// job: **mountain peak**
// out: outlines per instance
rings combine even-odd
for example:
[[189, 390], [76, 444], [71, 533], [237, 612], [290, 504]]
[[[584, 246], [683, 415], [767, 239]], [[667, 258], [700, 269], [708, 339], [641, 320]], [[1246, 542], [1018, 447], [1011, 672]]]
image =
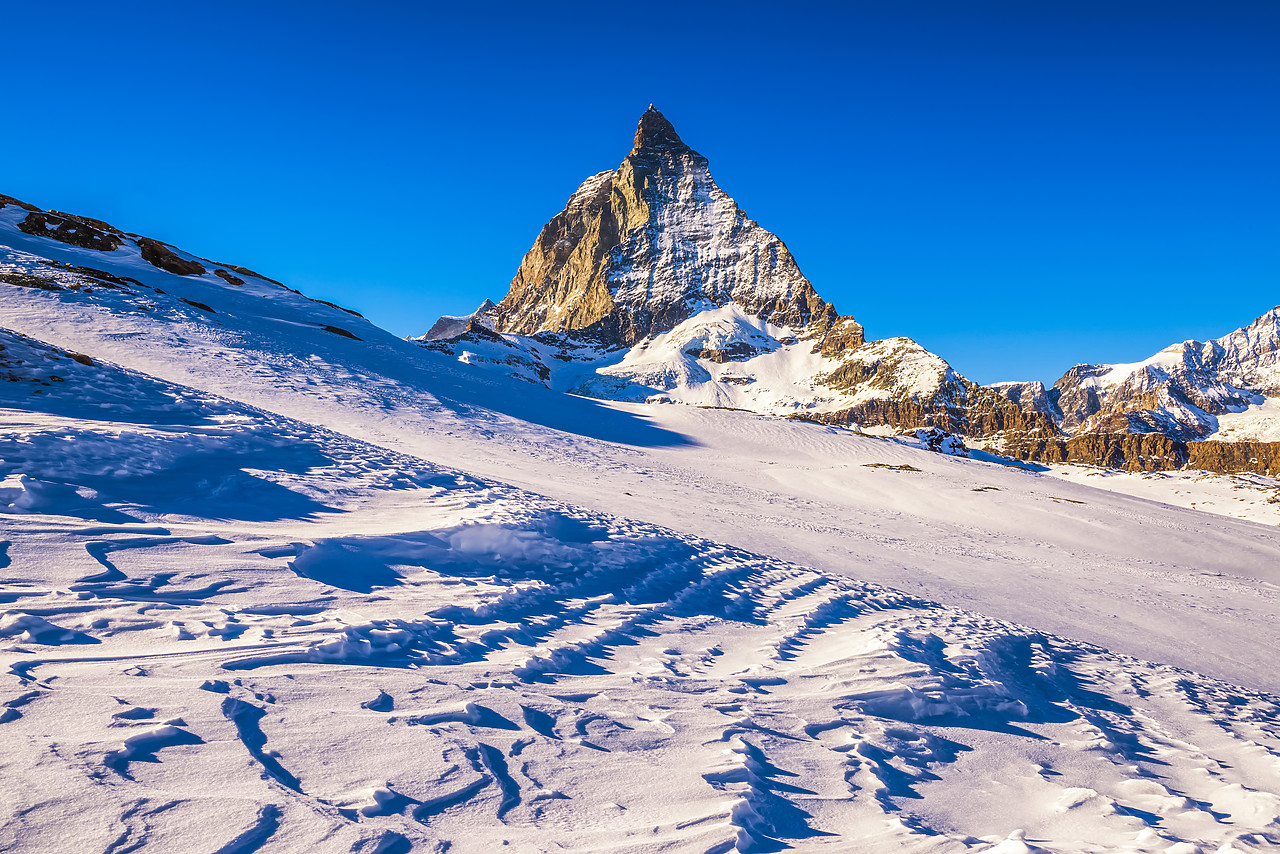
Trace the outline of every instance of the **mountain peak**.
[[631, 155], [636, 154], [646, 149], [659, 148], [687, 148], [669, 121], [651, 103], [638, 123]]

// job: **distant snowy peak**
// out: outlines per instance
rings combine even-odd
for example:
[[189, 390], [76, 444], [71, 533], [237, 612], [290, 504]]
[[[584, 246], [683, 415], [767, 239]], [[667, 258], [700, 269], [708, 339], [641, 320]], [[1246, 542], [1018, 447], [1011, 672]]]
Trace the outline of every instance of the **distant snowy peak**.
[[468, 315], [458, 316], [451, 316], [447, 315], [440, 317], [425, 335], [409, 339], [418, 342], [423, 342], [440, 340], [452, 338], [465, 333], [471, 325], [475, 323], [491, 331], [495, 325], [495, 318], [494, 313], [496, 306], [491, 300], [485, 299], [479, 307]]
[[795, 329], [814, 325], [817, 334], [839, 319], [835, 309], [819, 297], [802, 273], [784, 243], [745, 215], [712, 178], [705, 158], [686, 145], [663, 115], [651, 106], [639, 120], [632, 150], [616, 170], [589, 177], [570, 198], [564, 210], [546, 225], [523, 261], [498, 309], [497, 331], [527, 335], [543, 332], [591, 331], [604, 345], [629, 346], [651, 335], [666, 332], [701, 311], [734, 303], [761, 320]]
[[1266, 399], [1280, 396], [1280, 307], [1274, 308], [1243, 328], [1209, 342], [1187, 341], [1165, 348], [1142, 362], [1112, 365], [1076, 365], [1054, 384], [1053, 391], [1063, 430], [1074, 433], [1161, 433], [1183, 441], [1203, 439], [1226, 431], [1232, 438], [1274, 441], [1280, 438], [1280, 423]]
[[1280, 305], [1256, 319], [1252, 324], [1210, 343], [1216, 347], [1215, 364], [1226, 380], [1238, 385], [1247, 387], [1269, 396], [1280, 396]]

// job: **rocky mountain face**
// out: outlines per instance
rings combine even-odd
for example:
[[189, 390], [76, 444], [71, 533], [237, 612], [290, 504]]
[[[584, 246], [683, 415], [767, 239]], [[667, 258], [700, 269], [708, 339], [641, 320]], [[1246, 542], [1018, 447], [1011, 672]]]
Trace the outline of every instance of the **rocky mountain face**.
[[687, 146], [664, 116], [651, 106], [639, 120], [632, 149], [617, 169], [590, 176], [545, 227], [517, 270], [506, 296], [492, 310], [473, 315], [466, 331], [450, 337], [463, 318], [445, 318], [418, 341], [427, 347], [456, 354], [458, 359], [574, 393], [608, 399], [719, 406], [863, 427], [938, 428], [976, 437], [1009, 431], [1036, 436], [1057, 435], [1052, 420], [1042, 412], [965, 379], [940, 358], [905, 337], [867, 342], [862, 325], [821, 298], [802, 273], [783, 241], [749, 218], [712, 178], [706, 158]]
[[[475, 365], [576, 394], [614, 400], [733, 408], [870, 429], [945, 431], [997, 451], [1030, 460], [1078, 462], [1147, 470], [1196, 465], [1215, 470], [1269, 470], [1280, 442], [1280, 403], [1268, 410], [1268, 399], [1280, 397], [1280, 308], [1220, 340], [1178, 344], [1134, 365], [1077, 365], [1048, 390], [1038, 381], [979, 386], [909, 338], [867, 341], [862, 325], [821, 298], [780, 239], [749, 218], [712, 179], [707, 159], [686, 145], [669, 121], [651, 106], [638, 123], [631, 151], [616, 169], [586, 178], [525, 254], [504, 299], [463, 317], [443, 318], [418, 343]], [[1253, 443], [1247, 452], [1220, 440], [1229, 438]]]
[[[807, 327], [814, 338], [821, 335], [839, 319], [833, 307], [818, 296], [781, 240], [752, 221], [713, 180], [706, 159], [686, 145], [663, 115], [651, 106], [639, 120], [632, 149], [617, 169], [589, 177], [570, 198], [564, 210], [546, 225], [518, 269], [505, 298], [498, 305], [497, 331], [527, 335], [543, 332], [583, 331], [595, 334], [604, 346], [631, 346], [656, 333], [668, 331], [703, 308], [734, 303], [759, 319], [790, 328]], [[852, 318], [844, 318], [847, 335]]]
[[1251, 470], [1270, 474], [1280, 454], [1280, 308], [1242, 329], [1209, 343], [1186, 341], [1133, 365], [1076, 365], [1049, 389], [1037, 381], [979, 386], [909, 338], [867, 341], [862, 325], [820, 298], [781, 240], [748, 218], [711, 177], [707, 159], [686, 145], [669, 122], [651, 106], [638, 123], [632, 149], [617, 169], [588, 177], [540, 234], [499, 303], [462, 318], [444, 318], [418, 342], [469, 363], [572, 393], [615, 400], [725, 407], [871, 429], [945, 431], [992, 450], [1029, 460], [1086, 463], [1142, 470], [1196, 466], [1217, 471]]
[[1108, 365], [1079, 364], [1070, 369], [1047, 392], [1040, 383], [1006, 383], [991, 387], [1026, 410], [1040, 412], [1053, 420], [1061, 436], [1006, 436], [989, 445], [1027, 461], [1078, 462], [1150, 472], [1184, 467], [1221, 472], [1251, 471], [1271, 475], [1280, 473], [1280, 306], [1243, 328], [1209, 342], [1188, 341], [1170, 346], [1139, 363]]

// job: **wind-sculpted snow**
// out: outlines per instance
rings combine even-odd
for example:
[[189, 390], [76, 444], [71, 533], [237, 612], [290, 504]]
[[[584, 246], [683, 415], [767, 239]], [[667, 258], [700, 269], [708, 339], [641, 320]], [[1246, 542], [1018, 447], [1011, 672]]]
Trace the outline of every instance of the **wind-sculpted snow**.
[[[5, 460], [22, 490], [4, 510], [9, 563], [0, 585], [1, 851], [304, 851], [690, 851], [1166, 852], [1274, 850], [1280, 843], [1280, 699], [874, 585], [618, 517], [568, 506], [213, 397], [189, 396], [182, 423], [146, 423], [142, 406], [128, 422], [46, 415], [61, 425], [30, 430], [31, 409], [8, 409]], [[240, 459], [268, 491], [270, 513], [235, 512], [247, 504], [192, 485], [203, 470], [225, 483]], [[161, 416], [189, 391], [100, 364], [105, 388], [133, 382]], [[183, 487], [199, 495], [170, 506], [141, 495], [178, 495]]]

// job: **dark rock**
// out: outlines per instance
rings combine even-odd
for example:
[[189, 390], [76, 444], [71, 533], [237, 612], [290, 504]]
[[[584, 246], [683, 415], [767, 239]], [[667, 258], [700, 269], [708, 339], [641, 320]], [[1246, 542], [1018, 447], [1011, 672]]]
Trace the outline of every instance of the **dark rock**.
[[209, 313], [217, 313], [209, 306], [201, 302], [181, 298], [181, 301], [193, 307]]
[[285, 287], [282, 283], [241, 266], [219, 262], [215, 262], [217, 265], [238, 273], [243, 276], [248, 276], [260, 279], [280, 286]]
[[142, 283], [131, 277], [119, 276], [110, 272], [87, 266], [76, 265], [64, 262], [45, 260], [39, 262], [46, 266], [68, 270], [91, 279], [100, 286], [108, 288], [125, 289], [130, 285], [145, 287]]
[[12, 204], [32, 212], [39, 212], [42, 210], [34, 205], [0, 193], [0, 209], [9, 204]]
[[7, 272], [0, 272], [0, 282], [20, 287], [32, 288], [49, 291], [63, 291], [68, 289], [54, 280], [25, 273]]
[[54, 210], [50, 210], [48, 213], [91, 226], [101, 231], [116, 234], [117, 236], [124, 237], [125, 233], [119, 229], [101, 220], [88, 217]]
[[185, 276], [202, 275], [207, 272], [205, 267], [196, 261], [182, 258], [169, 245], [153, 239], [144, 237], [137, 240], [143, 258], [154, 266], [167, 272]]
[[364, 317], [360, 312], [350, 309], [329, 301], [325, 300], [308, 297], [311, 301], [331, 307], [352, 315], [358, 317]]
[[323, 325], [319, 327], [327, 332], [354, 340], [360, 341], [361, 339], [349, 331], [335, 326], [327, 325]]
[[734, 342], [722, 349], [698, 348], [689, 348], [684, 351], [687, 355], [717, 363], [723, 363], [733, 361], [745, 361], [767, 350], [751, 346], [745, 342]]
[[31, 235], [48, 238], [79, 247], [99, 251], [113, 251], [121, 245], [123, 239], [118, 231], [110, 227], [103, 229], [98, 226], [99, 221], [48, 212], [35, 211], [29, 214], [18, 226], [19, 230]]
[[688, 150], [688, 146], [682, 141], [672, 125], [651, 103], [638, 122], [632, 151], [633, 155], [652, 149], [665, 149]]
[[241, 286], [245, 283], [243, 279], [230, 273], [224, 269], [218, 268], [214, 270], [214, 274], [225, 280], [230, 284], [237, 286]]

